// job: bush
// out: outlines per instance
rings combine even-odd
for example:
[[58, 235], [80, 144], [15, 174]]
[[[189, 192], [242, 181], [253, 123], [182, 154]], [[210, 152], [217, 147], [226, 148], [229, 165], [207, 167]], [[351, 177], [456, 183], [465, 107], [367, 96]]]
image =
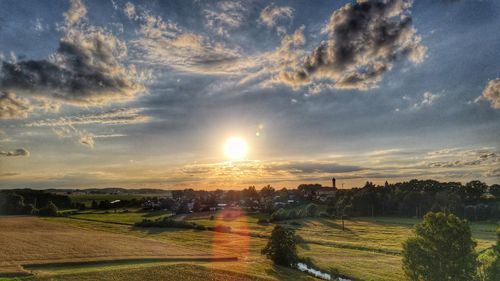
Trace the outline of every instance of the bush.
[[322, 218], [329, 218], [330, 217], [328, 213], [324, 212], [322, 212], [318, 215]]
[[315, 217], [317, 214], [318, 210], [318, 206], [316, 204], [312, 203], [306, 206], [306, 213], [308, 217]]
[[191, 222], [185, 221], [179, 221], [166, 217], [155, 220], [144, 219], [140, 222], [135, 223], [135, 226], [142, 227], [152, 227], [175, 228], [193, 229], [198, 230], [208, 230], [218, 232], [224, 232], [226, 233], [231, 232], [231, 227], [222, 225], [217, 225], [213, 227], [207, 227], [203, 225]]
[[294, 267], [298, 260], [294, 231], [290, 229], [285, 228], [277, 224], [274, 228], [267, 244], [262, 250], [261, 253], [264, 254], [276, 264], [289, 267]]
[[270, 220], [271, 222], [284, 220], [288, 218], [287, 213], [283, 208], [280, 208], [280, 209], [274, 212], [273, 213], [270, 217]]
[[262, 224], [268, 224], [269, 222], [267, 219], [263, 218], [259, 218], [257, 222], [257, 223]]
[[195, 227], [196, 230], [203, 230], [201, 231], [206, 230], [208, 229], [204, 226], [204, 225], [196, 224]]
[[217, 225], [214, 227], [208, 227], [207, 229], [212, 231], [219, 232], [227, 233], [231, 232], [231, 227], [222, 225]]
[[299, 218], [297, 213], [296, 211], [292, 209], [292, 210], [289, 211], [288, 214], [287, 218], [290, 219], [295, 219]]
[[145, 227], [156, 227], [177, 228], [196, 229], [197, 225], [197, 224], [184, 221], [178, 221], [165, 217], [166, 218], [162, 218], [152, 221], [154, 220], [145, 219], [142, 221], [135, 224], [136, 226]]

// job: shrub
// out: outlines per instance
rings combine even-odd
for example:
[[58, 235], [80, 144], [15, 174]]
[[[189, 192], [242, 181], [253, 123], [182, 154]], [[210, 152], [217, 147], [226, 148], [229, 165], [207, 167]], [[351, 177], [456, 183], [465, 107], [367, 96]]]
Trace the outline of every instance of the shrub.
[[328, 218], [331, 217], [327, 214], [329, 213], [323, 212], [322, 212], [318, 215], [322, 218]]
[[259, 218], [257, 222], [257, 223], [262, 224], [268, 224], [269, 222], [267, 219], [263, 218]]
[[219, 232], [227, 233], [231, 232], [231, 227], [229, 226], [219, 225], [217, 225], [213, 227], [208, 227], [207, 229], [212, 231]]
[[317, 214], [318, 210], [318, 206], [316, 204], [312, 203], [306, 206], [306, 213], [308, 217], [315, 217]]
[[195, 227], [196, 230], [207, 230], [207, 229], [204, 225], [196, 224]]
[[282, 208], [280, 208], [280, 209], [274, 212], [273, 213], [270, 217], [270, 221], [272, 222], [275, 221], [279, 221], [283, 220], [287, 218], [287, 212]]
[[289, 218], [287, 219], [295, 219], [299, 218], [298, 215], [296, 211], [292, 209], [293, 210], [290, 210], [287, 217]]

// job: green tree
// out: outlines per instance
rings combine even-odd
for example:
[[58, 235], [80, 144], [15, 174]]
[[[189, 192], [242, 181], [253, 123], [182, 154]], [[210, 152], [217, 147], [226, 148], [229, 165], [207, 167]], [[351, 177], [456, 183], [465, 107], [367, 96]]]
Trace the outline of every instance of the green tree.
[[452, 214], [438, 213], [429, 212], [424, 218], [422, 224], [417, 225], [415, 229], [416, 236], [408, 239], [403, 245], [403, 269], [409, 279], [413, 281], [469, 281], [474, 279], [476, 274], [476, 254], [474, 249], [476, 244], [471, 237], [471, 230], [466, 220], [462, 220]]
[[58, 214], [58, 209], [56, 205], [51, 201], [49, 201], [45, 207], [41, 208], [38, 212], [39, 215], [44, 216], [57, 216]]
[[294, 266], [298, 260], [295, 238], [294, 237], [294, 232], [292, 229], [288, 229], [280, 225], [276, 225], [273, 230], [270, 238], [266, 246], [261, 250], [262, 254], [264, 254], [276, 264], [279, 265], [290, 267]]

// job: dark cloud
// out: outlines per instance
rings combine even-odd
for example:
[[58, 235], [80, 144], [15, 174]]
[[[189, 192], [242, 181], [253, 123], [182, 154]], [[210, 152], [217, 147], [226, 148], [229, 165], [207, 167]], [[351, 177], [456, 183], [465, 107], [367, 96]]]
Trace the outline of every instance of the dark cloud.
[[412, 1], [400, 0], [391, 0], [389, 1], [359, 1], [353, 4], [349, 3], [333, 13], [324, 30], [330, 36], [327, 40], [322, 42], [311, 54], [305, 57], [302, 67], [296, 70], [281, 72], [280, 77], [284, 82], [294, 85], [300, 85], [309, 82], [314, 79], [329, 79], [333, 81], [335, 88], [366, 89], [374, 87], [381, 80], [384, 73], [392, 68], [394, 62], [401, 57], [406, 57], [412, 62], [417, 63], [423, 60], [426, 49], [421, 43], [421, 38], [416, 33], [409, 11]]
[[0, 87], [4, 90], [35, 96], [47, 96], [71, 103], [88, 104], [95, 104], [113, 100], [129, 99], [143, 89], [135, 80], [132, 73], [117, 61], [115, 54], [118, 42], [111, 39], [103, 33], [99, 32], [78, 38], [67, 38], [62, 41], [55, 55], [57, 60], [53, 61], [45, 60], [30, 60], [12, 63], [3, 61], [0, 72]]
[[122, 59], [126, 57], [127, 51], [125, 43], [103, 29], [87, 25], [81, 22], [86, 12], [85, 6], [79, 1], [72, 1], [72, 7], [65, 15], [66, 21], [62, 29], [65, 35], [61, 38], [57, 51], [45, 60], [2, 61], [0, 72], [0, 89], [29, 97], [47, 97], [61, 100], [67, 103], [89, 105], [100, 105], [114, 101], [130, 100], [145, 89], [140, 82], [140, 78], [134, 67], [128, 67], [122, 63]]
[[13, 151], [0, 151], [0, 156], [10, 157], [15, 156], [29, 156], [30, 154], [31, 153], [27, 150], [23, 148], [20, 148]]

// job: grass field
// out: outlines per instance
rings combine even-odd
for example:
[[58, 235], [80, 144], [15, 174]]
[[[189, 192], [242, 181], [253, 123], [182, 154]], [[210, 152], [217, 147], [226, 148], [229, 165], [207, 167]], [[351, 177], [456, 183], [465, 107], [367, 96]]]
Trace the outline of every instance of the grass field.
[[[173, 216], [177, 219], [190, 221], [209, 226], [220, 224], [231, 227], [235, 233], [223, 233], [185, 229], [141, 228], [135, 227], [131, 224], [144, 218], [157, 218], [168, 214], [161, 212], [144, 213], [140, 210], [127, 213], [119, 213], [89, 212], [65, 218], [57, 218], [37, 219], [64, 233], [64, 229], [69, 228], [84, 233], [99, 234], [103, 241], [113, 240], [115, 235], [123, 238], [143, 240], [175, 248], [169, 254], [175, 253], [175, 249], [182, 252], [186, 249], [192, 249], [215, 257], [236, 256], [239, 260], [224, 262], [204, 262], [192, 260], [188, 264], [200, 266], [204, 269], [228, 271], [230, 275], [235, 272], [245, 273], [245, 278], [269, 278], [281, 280], [310, 280], [315, 279], [295, 270], [273, 266], [260, 252], [266, 243], [274, 224], [259, 224], [258, 220], [262, 215], [247, 214], [236, 212], [226, 215], [227, 211], [217, 212], [211, 220], [211, 213], [198, 213], [187, 215]], [[281, 222], [288, 227], [294, 228], [303, 241], [298, 246], [300, 256], [311, 258], [315, 265], [323, 271], [332, 272], [358, 280], [390, 281], [403, 280], [403, 273], [401, 269], [401, 243], [412, 234], [413, 225], [420, 220], [403, 218], [371, 217], [345, 221], [346, 231], [341, 230], [341, 221], [321, 218], [305, 219]], [[102, 275], [105, 280], [123, 280], [117, 275], [116, 279], [106, 279], [107, 274], [113, 274], [115, 269], [134, 270], [144, 267], [167, 267], [155, 269], [168, 274], [174, 261], [141, 260], [134, 262], [129, 261], [117, 264], [104, 264], [62, 267], [44, 267], [34, 269], [38, 276], [48, 273], [59, 278], [77, 278], [71, 280], [91, 280], [78, 277], [82, 272], [91, 272]], [[487, 248], [495, 243], [495, 224], [481, 223], [471, 223], [473, 237], [478, 243], [478, 251]], [[148, 248], [147, 245], [135, 246]], [[11, 251], [10, 256], [17, 255]], [[50, 279], [54, 280], [70, 280], [68, 279]], [[221, 279], [205, 279], [208, 280], [225, 280]]]

